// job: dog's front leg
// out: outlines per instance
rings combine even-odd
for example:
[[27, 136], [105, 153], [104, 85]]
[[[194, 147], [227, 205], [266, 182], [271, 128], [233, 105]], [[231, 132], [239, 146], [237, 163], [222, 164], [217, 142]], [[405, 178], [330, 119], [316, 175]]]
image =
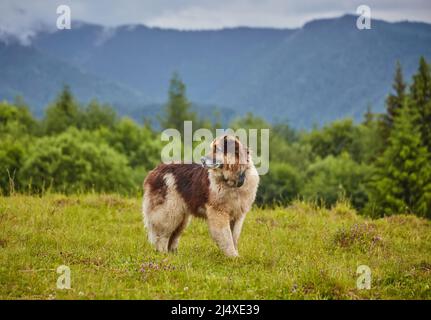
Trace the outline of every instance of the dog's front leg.
[[230, 257], [235, 257], [239, 255], [234, 245], [232, 234], [230, 226], [230, 220], [228, 214], [216, 210], [212, 208], [208, 208], [207, 211], [208, 224], [212, 237], [224, 254]]
[[244, 214], [237, 218], [236, 220], [232, 221], [230, 226], [231, 226], [232, 235], [235, 248], [238, 252], [238, 243], [242, 228], [245, 218], [246, 214]]

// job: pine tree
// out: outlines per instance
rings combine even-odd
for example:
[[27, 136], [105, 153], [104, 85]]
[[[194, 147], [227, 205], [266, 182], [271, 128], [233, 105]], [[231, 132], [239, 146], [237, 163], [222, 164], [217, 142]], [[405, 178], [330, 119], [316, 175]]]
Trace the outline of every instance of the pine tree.
[[421, 145], [421, 136], [418, 128], [414, 124], [417, 115], [415, 109], [404, 107], [400, 108], [389, 137], [389, 145], [383, 154], [377, 161], [377, 170], [371, 186], [373, 190], [369, 209], [372, 209], [374, 215], [380, 216], [401, 213], [411, 213], [431, 218], [431, 165], [427, 158], [428, 154], [426, 148]]
[[373, 122], [374, 121], [375, 115], [372, 111], [372, 107], [369, 103], [369, 105], [367, 105], [367, 109], [364, 115], [364, 118], [362, 123], [366, 126], [370, 126]]
[[184, 126], [184, 120], [193, 121], [193, 126], [200, 126], [196, 124], [197, 120], [197, 114], [191, 110], [191, 104], [186, 96], [186, 86], [181, 80], [177, 73], [174, 73], [170, 81], [169, 94], [169, 99], [164, 109], [164, 116], [159, 118], [159, 121], [163, 129], [169, 128], [173, 128], [179, 130], [183, 136]]
[[410, 89], [411, 93], [412, 105], [413, 108], [417, 109], [419, 117], [417, 119], [416, 123], [420, 130], [422, 137], [422, 142], [429, 152], [431, 152], [431, 72], [430, 67], [425, 60], [424, 57], [421, 57], [418, 71], [413, 77], [413, 82]]
[[59, 133], [66, 130], [69, 126], [78, 126], [79, 118], [80, 114], [80, 110], [79, 106], [75, 100], [69, 86], [66, 85], [58, 96], [55, 102], [46, 109], [46, 116], [44, 120], [44, 124], [45, 132], [49, 134]]
[[396, 117], [403, 105], [404, 100], [406, 96], [406, 83], [404, 82], [402, 70], [401, 66], [398, 61], [396, 65], [396, 70], [392, 87], [395, 93], [388, 96], [386, 100], [386, 107], [387, 113], [383, 117], [383, 134], [385, 141], [389, 136], [391, 128], [392, 129], [395, 117]]

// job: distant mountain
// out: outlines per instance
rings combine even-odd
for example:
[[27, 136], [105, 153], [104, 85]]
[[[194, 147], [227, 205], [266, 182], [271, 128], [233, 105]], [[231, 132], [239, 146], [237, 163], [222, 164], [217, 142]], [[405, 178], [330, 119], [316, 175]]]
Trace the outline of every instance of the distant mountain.
[[[296, 127], [308, 127], [314, 123], [320, 124], [339, 118], [349, 116], [360, 121], [368, 104], [376, 111], [384, 111], [384, 99], [390, 92], [397, 59], [401, 62], [406, 80], [410, 81], [411, 76], [418, 68], [419, 57], [423, 54], [430, 62], [431, 54], [431, 25], [420, 23], [390, 23], [373, 20], [371, 30], [356, 30], [356, 16], [344, 16], [340, 18], [313, 21], [288, 36], [259, 61], [253, 70], [246, 70], [235, 83], [228, 86], [228, 90], [223, 92], [224, 104], [241, 106], [250, 106], [259, 114], [266, 115], [272, 120], [287, 116]], [[218, 94], [215, 101], [221, 101], [222, 95]]]
[[9, 43], [7, 44], [0, 42], [0, 100], [13, 100], [17, 95], [21, 95], [31, 106], [36, 115], [41, 115], [44, 107], [55, 99], [56, 96], [65, 84], [70, 85], [79, 100], [87, 102], [93, 99], [97, 99], [101, 101], [109, 101], [113, 103], [131, 103], [137, 101], [145, 101], [144, 97], [140, 94], [129, 88], [104, 79], [91, 74], [84, 70], [67, 62], [54, 58], [42, 52], [31, 46], [24, 46], [17, 43]]
[[338, 18], [315, 20], [298, 29], [237, 28], [209, 31], [187, 31], [153, 28], [138, 25], [109, 28], [83, 23], [73, 25], [71, 30], [38, 33], [29, 47], [0, 45], [0, 99], [19, 93], [38, 111], [57, 93], [56, 87], [67, 82], [80, 100], [87, 100], [94, 95], [103, 101], [113, 103], [122, 114], [126, 113], [138, 118], [143, 115], [154, 114], [166, 98], [169, 79], [174, 71], [178, 71], [186, 84], [189, 97], [205, 114], [215, 104], [224, 110], [224, 118], [230, 109], [234, 115], [251, 111], [271, 121], [288, 121], [296, 127], [307, 127], [348, 116], [360, 119], [369, 103], [375, 111], [383, 111], [385, 97], [390, 91], [396, 60], [401, 62], [408, 80], [417, 67], [420, 55], [431, 58], [431, 25], [423, 23], [400, 22], [395, 24], [373, 19], [371, 30], [357, 30], [355, 16], [346, 15]]

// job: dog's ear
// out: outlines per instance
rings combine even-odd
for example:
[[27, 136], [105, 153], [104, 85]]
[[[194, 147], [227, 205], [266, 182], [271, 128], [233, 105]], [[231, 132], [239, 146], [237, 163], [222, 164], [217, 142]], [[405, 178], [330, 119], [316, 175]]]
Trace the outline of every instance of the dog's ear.
[[223, 149], [225, 154], [227, 153], [228, 147], [228, 138], [226, 134], [223, 139]]
[[236, 153], [234, 154], [238, 154], [239, 150], [239, 145], [237, 141], [233, 139], [232, 140], [232, 136], [225, 135], [223, 138], [223, 150], [225, 155], [229, 153], [231, 154]]
[[249, 161], [250, 152], [249, 148], [245, 146], [243, 146], [243, 148], [245, 152], [245, 154], [246, 162], [249, 163], [250, 159]]

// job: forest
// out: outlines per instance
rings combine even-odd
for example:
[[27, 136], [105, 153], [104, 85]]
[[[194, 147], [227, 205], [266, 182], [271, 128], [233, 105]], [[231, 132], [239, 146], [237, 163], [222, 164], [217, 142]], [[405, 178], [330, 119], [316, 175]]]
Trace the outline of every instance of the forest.
[[[283, 121], [271, 123], [250, 113], [235, 119], [228, 124], [228, 128], [270, 128], [270, 161], [269, 172], [262, 176], [256, 203], [261, 207], [285, 206], [296, 200], [302, 200], [329, 208], [341, 201], [347, 202], [361, 214], [374, 218], [397, 214], [412, 214], [431, 219], [431, 71], [429, 63], [422, 57], [412, 79], [404, 79], [401, 64], [397, 64], [394, 69], [393, 91], [387, 94], [385, 114], [374, 113], [369, 105], [360, 124], [349, 118], [336, 120], [321, 127], [316, 126], [309, 130], [300, 130]], [[160, 163], [160, 152], [164, 145], [160, 138], [163, 128], [175, 128], [181, 131], [184, 120], [192, 120], [194, 128], [204, 127], [214, 130], [222, 126], [216, 112], [207, 118], [200, 116], [187, 96], [186, 86], [178, 74], [174, 74], [170, 82], [166, 103], [156, 120], [145, 118], [139, 123], [127, 117], [120, 117], [112, 106], [94, 100], [87, 104], [78, 103], [71, 88], [66, 85], [53, 102], [47, 106], [43, 118], [36, 118], [25, 103], [25, 97], [17, 97], [14, 102], [0, 102], [0, 194], [7, 196], [13, 194], [41, 195], [47, 193], [77, 194], [96, 193], [115, 193], [131, 196], [142, 195], [142, 183], [147, 172]]]

